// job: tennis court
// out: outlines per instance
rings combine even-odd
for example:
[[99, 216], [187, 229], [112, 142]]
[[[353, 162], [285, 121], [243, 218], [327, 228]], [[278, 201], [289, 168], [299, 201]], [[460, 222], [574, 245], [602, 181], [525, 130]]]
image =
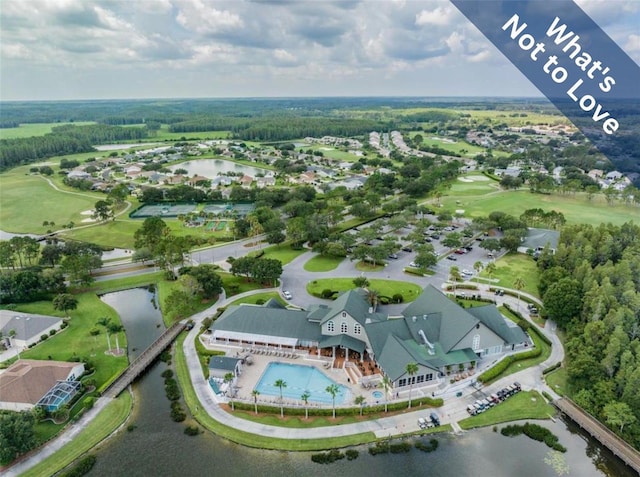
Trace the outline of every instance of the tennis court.
[[166, 217], [175, 217], [188, 214], [192, 212], [197, 208], [196, 204], [145, 204], [134, 211], [130, 215], [131, 218], [144, 218], [157, 216]]

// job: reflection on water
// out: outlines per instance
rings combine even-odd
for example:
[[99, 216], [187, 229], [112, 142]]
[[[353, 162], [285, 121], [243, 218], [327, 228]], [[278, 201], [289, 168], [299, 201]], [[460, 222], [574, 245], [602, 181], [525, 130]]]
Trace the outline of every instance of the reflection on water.
[[213, 179], [221, 173], [225, 173], [232, 172], [236, 173], [240, 172], [254, 177], [260, 173], [265, 174], [268, 170], [219, 159], [200, 159], [196, 160], [188, 161], [169, 167], [169, 169], [173, 171], [177, 169], [185, 169], [188, 176], [198, 175]]
[[[161, 362], [154, 365], [134, 387], [136, 408], [132, 421], [136, 427], [132, 432], [123, 431], [97, 451], [98, 461], [89, 476], [189, 476], [210, 475], [233, 476], [314, 476], [341, 475], [375, 477], [408, 476], [448, 477], [455, 476], [528, 477], [555, 477], [559, 475], [582, 477], [600, 476], [631, 477], [635, 474], [570, 423], [545, 421], [544, 425], [558, 436], [567, 453], [555, 458], [547, 447], [524, 436], [509, 438], [489, 429], [474, 430], [459, 436], [439, 435], [440, 446], [434, 453], [423, 453], [415, 449], [406, 454], [370, 456], [366, 446], [359, 446], [360, 457], [353, 461], [342, 460], [333, 464], [323, 465], [311, 462], [309, 453], [293, 453], [257, 450], [233, 444], [208, 432], [192, 437], [184, 435], [185, 424], [171, 422], [169, 403], [165, 396], [161, 372], [168, 366]], [[102, 297], [122, 315], [130, 345], [134, 343], [142, 350], [144, 341], [150, 343], [160, 332], [156, 326], [159, 313], [152, 305], [148, 291], [131, 290]]]

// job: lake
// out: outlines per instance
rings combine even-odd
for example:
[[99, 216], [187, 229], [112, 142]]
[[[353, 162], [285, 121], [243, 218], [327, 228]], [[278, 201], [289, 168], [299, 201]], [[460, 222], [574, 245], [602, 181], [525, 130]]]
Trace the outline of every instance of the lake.
[[258, 174], [266, 174], [268, 170], [256, 167], [248, 166], [230, 161], [218, 159], [199, 159], [180, 163], [168, 168], [172, 171], [179, 169], [186, 169], [188, 176], [198, 175], [213, 179], [219, 175], [230, 172], [241, 173], [254, 177]]

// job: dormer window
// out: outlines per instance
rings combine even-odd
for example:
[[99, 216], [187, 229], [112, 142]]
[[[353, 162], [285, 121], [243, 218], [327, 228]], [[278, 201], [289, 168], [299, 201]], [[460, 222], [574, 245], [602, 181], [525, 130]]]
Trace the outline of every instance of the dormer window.
[[330, 332], [334, 332], [335, 328], [334, 326], [334, 322], [332, 321], [328, 321], [327, 324], [327, 331]]
[[347, 317], [346, 311], [345, 313], [343, 310], [342, 315], [342, 317], [345, 318]]
[[348, 326], [346, 322], [342, 322], [341, 325], [341, 333], [343, 333], [343, 334], [348, 332]]
[[354, 334], [359, 335], [361, 334], [362, 329], [360, 324], [358, 323], [357, 322], [354, 326]]

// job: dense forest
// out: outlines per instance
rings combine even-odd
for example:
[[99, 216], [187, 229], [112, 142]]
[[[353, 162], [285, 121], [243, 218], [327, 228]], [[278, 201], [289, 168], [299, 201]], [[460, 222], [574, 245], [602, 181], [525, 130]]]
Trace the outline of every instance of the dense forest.
[[628, 223], [620, 227], [603, 224], [597, 227], [582, 225], [567, 226], [563, 229], [556, 254], [544, 253], [537, 262], [541, 272], [539, 290], [545, 305], [545, 311], [566, 333], [566, 363], [570, 392], [574, 400], [586, 410], [598, 418], [635, 447], [640, 449], [640, 226]]

